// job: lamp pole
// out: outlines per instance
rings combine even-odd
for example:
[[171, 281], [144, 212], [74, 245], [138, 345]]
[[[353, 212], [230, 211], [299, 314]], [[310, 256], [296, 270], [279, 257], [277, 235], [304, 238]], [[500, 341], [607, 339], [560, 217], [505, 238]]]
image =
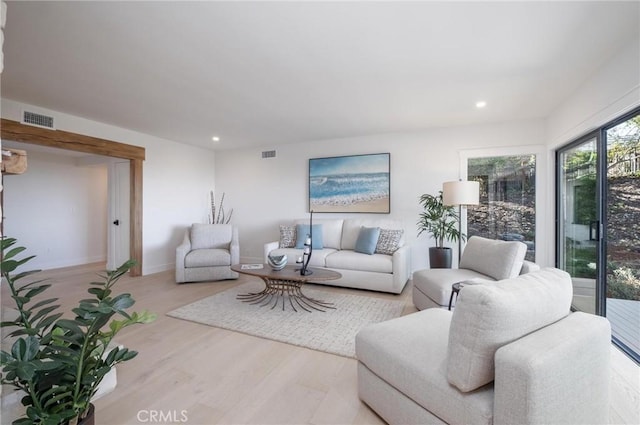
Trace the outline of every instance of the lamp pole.
[[461, 230], [462, 214], [462, 204], [459, 204], [458, 207], [459, 211], [458, 218], [458, 229], [459, 233], [458, 244], [458, 268], [460, 263], [461, 257], [461, 244], [462, 234]]

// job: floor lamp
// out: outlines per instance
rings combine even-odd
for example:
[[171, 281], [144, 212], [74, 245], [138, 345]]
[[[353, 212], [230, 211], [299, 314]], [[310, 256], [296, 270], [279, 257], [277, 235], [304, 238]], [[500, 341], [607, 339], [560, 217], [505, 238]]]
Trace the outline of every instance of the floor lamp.
[[[459, 233], [461, 236], [462, 206], [479, 205], [479, 182], [475, 181], [452, 181], [443, 183], [443, 204], [449, 206], [458, 206], [459, 211], [458, 220], [458, 227]], [[459, 238], [458, 243], [458, 268], [460, 264], [461, 254], [461, 246], [462, 238]]]

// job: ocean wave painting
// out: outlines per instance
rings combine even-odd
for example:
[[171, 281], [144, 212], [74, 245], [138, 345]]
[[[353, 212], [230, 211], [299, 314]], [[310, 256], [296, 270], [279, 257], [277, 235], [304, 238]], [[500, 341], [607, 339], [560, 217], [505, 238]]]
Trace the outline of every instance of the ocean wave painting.
[[309, 207], [315, 212], [357, 212], [390, 213], [390, 153], [376, 154], [310, 159], [309, 166]]

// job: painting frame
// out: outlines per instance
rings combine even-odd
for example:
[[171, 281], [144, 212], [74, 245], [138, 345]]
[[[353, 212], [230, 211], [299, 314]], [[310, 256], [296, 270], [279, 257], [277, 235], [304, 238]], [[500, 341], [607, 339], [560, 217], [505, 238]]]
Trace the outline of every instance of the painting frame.
[[309, 158], [308, 181], [308, 203], [309, 211], [316, 213], [359, 213], [390, 214], [391, 198], [391, 168], [390, 153], [376, 153], [315, 158]]

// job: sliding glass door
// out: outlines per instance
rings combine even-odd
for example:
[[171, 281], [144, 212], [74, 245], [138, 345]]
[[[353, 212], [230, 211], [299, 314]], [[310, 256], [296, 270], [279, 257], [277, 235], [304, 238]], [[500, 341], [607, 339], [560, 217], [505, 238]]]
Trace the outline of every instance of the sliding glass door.
[[558, 268], [565, 270], [571, 275], [574, 288], [573, 307], [578, 310], [593, 313], [598, 312], [598, 292], [597, 281], [601, 236], [598, 201], [598, 138], [596, 133], [579, 140], [560, 151], [557, 158], [558, 192], [558, 235], [557, 258]]
[[607, 156], [606, 171], [606, 287], [605, 314], [611, 323], [614, 340], [629, 352], [640, 353], [640, 113], [612, 124], [605, 132]]
[[611, 323], [614, 342], [636, 361], [640, 360], [640, 108], [563, 147], [556, 154], [557, 193], [557, 236], [556, 259], [557, 267], [567, 271], [572, 277], [574, 292], [572, 307], [577, 310], [606, 316]]

